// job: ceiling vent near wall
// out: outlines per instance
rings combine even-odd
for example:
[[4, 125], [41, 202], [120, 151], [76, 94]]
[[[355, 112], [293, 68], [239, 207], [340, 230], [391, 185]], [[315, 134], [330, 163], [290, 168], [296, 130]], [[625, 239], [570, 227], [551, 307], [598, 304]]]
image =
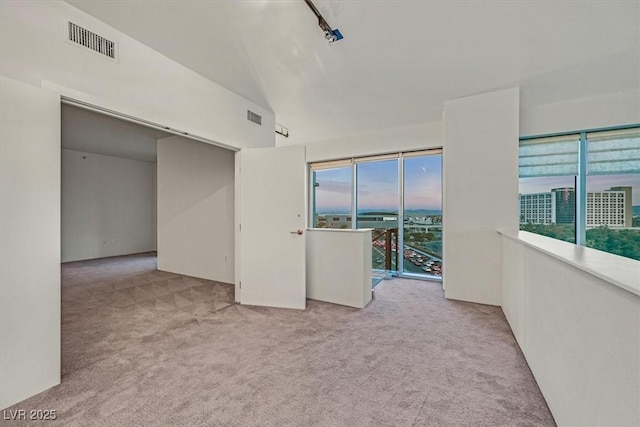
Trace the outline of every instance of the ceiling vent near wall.
[[247, 110], [247, 120], [248, 120], [255, 123], [259, 125], [261, 125], [261, 121], [262, 117], [259, 115], [249, 110]]
[[75, 24], [69, 21], [68, 26], [68, 35], [69, 41], [87, 48], [112, 59], [116, 59], [115, 42], [107, 39]]

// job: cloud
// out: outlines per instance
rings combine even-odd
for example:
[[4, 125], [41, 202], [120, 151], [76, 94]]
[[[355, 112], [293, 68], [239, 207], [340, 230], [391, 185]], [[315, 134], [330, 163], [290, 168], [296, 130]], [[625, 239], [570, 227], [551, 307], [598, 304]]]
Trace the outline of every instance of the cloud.
[[324, 180], [318, 182], [317, 192], [327, 192], [347, 194], [351, 192], [352, 187], [350, 182], [339, 181], [331, 180]]

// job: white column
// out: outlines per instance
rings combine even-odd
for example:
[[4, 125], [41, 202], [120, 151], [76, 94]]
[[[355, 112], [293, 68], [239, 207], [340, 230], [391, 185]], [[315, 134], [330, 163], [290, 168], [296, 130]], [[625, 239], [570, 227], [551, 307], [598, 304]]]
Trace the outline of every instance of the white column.
[[445, 104], [445, 148], [443, 156], [444, 194], [443, 203], [444, 249], [444, 272], [443, 279], [446, 298], [496, 305], [500, 305], [502, 298], [501, 278], [502, 264], [501, 240], [496, 230], [518, 230], [518, 156], [519, 128], [519, 89], [515, 88], [448, 101]]

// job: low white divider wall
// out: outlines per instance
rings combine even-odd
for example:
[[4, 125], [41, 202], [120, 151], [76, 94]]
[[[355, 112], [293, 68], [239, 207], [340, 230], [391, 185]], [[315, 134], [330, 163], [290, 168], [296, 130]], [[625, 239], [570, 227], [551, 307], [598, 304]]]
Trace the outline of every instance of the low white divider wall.
[[504, 234], [502, 238], [503, 268], [503, 311], [558, 425], [563, 426], [640, 426], [640, 262], [525, 232], [512, 234]]
[[306, 273], [307, 277], [307, 298], [354, 307], [363, 308], [372, 300], [372, 262], [371, 229], [349, 230], [327, 229], [309, 229], [306, 241], [307, 249]]

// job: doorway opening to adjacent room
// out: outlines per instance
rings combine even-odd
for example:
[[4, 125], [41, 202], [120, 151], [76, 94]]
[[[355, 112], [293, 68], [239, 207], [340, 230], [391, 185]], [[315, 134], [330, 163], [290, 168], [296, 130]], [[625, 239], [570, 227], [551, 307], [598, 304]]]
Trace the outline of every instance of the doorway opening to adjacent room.
[[62, 263], [156, 251], [157, 221], [156, 185], [157, 157], [157, 139], [169, 136], [166, 132], [118, 119], [96, 112], [63, 103], [61, 110], [61, 259]]
[[[122, 351], [124, 347], [106, 345], [114, 329], [145, 330], [145, 334], [155, 333], [186, 313], [203, 318], [234, 304], [234, 217], [235, 153], [232, 149], [132, 117], [63, 99], [61, 110], [61, 225], [60, 232], [62, 271], [61, 290], [62, 372], [66, 375], [96, 360], [96, 355]], [[131, 333], [129, 342], [127, 352], [135, 350], [136, 333]]]
[[314, 163], [310, 165], [310, 179], [311, 227], [316, 228], [357, 229], [372, 228], [372, 255], [373, 287], [383, 279], [398, 276], [441, 281], [443, 267], [442, 244], [442, 149], [434, 149]]

